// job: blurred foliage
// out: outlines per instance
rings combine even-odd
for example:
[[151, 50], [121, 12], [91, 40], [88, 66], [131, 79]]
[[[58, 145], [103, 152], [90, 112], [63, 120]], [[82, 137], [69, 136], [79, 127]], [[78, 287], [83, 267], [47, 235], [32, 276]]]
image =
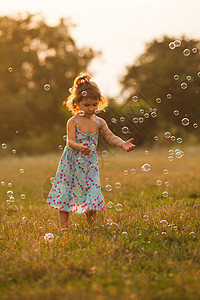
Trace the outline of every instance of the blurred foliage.
[[[100, 52], [87, 47], [78, 48], [70, 32], [73, 25], [69, 19], [60, 19], [58, 26], [48, 26], [41, 15], [34, 15], [28, 14], [24, 16], [20, 15], [14, 18], [6, 16], [0, 17], [0, 113], [1, 143], [5, 143], [16, 149], [18, 154], [40, 154], [59, 151], [59, 145], [65, 146], [63, 137], [66, 133], [66, 122], [71, 115], [61, 103], [69, 94], [68, 90], [71, 86], [76, 75], [82, 71], [86, 71], [91, 61], [100, 55]], [[197, 74], [200, 69], [199, 51], [200, 42], [196, 40], [189, 40], [184, 37], [181, 38], [181, 46], [169, 49], [169, 44], [174, 39], [165, 36], [162, 40], [155, 40], [148, 44], [145, 51], [132, 66], [127, 66], [127, 74], [121, 79], [123, 103], [119, 104], [115, 99], [110, 99], [108, 109], [99, 115], [106, 120], [111, 130], [125, 140], [133, 136], [137, 145], [149, 146], [155, 143], [154, 136], [166, 131], [171, 131], [173, 135], [182, 136], [186, 139], [197, 134], [199, 129], [194, 129], [192, 124], [199, 121], [200, 109], [199, 105], [200, 79]], [[119, 150], [109, 145], [102, 135], [100, 135], [99, 144], [99, 150], [108, 149], [115, 152]], [[190, 126], [184, 127], [181, 123], [181, 119], [187, 115], [190, 120]], [[132, 118], [143, 118], [143, 122], [134, 123]], [[152, 117], [151, 112], [157, 108], [158, 117]], [[188, 47], [190, 55], [185, 56], [182, 51]], [[126, 126], [130, 129], [125, 135], [121, 129]], [[138, 95], [138, 101], [133, 103], [132, 96]], [[188, 84], [186, 89], [181, 88], [182, 81]], [[177, 117], [173, 113], [175, 109], [181, 111]], [[44, 87], [47, 83], [51, 88], [47, 91]], [[158, 104], [155, 99], [160, 97], [162, 102]], [[173, 75], [179, 75], [179, 79], [175, 80]], [[172, 94], [171, 100], [167, 98], [167, 94]], [[6, 155], [3, 149], [0, 154]], [[162, 138], [165, 144], [166, 139]], [[193, 142], [197, 141], [192, 137]]]

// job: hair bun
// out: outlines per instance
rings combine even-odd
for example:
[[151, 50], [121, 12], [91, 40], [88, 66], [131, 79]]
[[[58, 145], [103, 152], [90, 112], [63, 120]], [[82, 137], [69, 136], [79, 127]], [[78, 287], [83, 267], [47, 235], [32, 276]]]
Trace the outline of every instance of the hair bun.
[[80, 72], [76, 78], [75, 78], [74, 82], [74, 86], [77, 86], [83, 83], [90, 81], [91, 77], [89, 74], [81, 72], [81, 74]]

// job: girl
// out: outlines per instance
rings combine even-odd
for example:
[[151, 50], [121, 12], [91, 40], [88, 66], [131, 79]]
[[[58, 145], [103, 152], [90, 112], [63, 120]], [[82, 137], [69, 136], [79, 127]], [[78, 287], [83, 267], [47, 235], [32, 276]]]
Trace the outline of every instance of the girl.
[[106, 122], [101, 118], [96, 116], [94, 112], [104, 110], [108, 104], [106, 98], [104, 98], [95, 82], [91, 81], [90, 75], [85, 73], [81, 73], [75, 78], [73, 87], [69, 90], [71, 94], [64, 103], [74, 116], [69, 119], [67, 123], [67, 142], [58, 166], [55, 178], [46, 203], [59, 210], [61, 231], [68, 230], [68, 222], [69, 212], [73, 212], [79, 214], [86, 213], [88, 223], [90, 227], [94, 226], [96, 219], [96, 212], [105, 208], [105, 204], [100, 185], [97, 151], [98, 134], [100, 130], [103, 134], [110, 144], [120, 147], [128, 152], [134, 149], [135, 145], [131, 143], [134, 138], [124, 141], [109, 130]]

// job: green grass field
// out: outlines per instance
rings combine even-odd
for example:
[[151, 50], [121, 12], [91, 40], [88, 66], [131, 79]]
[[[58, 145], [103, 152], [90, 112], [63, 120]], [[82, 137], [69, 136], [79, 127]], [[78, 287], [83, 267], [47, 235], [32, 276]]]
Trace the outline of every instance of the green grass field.
[[[61, 154], [20, 158], [13, 156], [1, 158], [0, 181], [4, 181], [6, 185], [0, 184], [1, 215], [0, 236], [0, 299], [53, 299], [99, 299], [137, 299], [141, 300], [158, 299], [200, 299], [200, 218], [200, 161], [199, 148], [195, 149], [185, 149], [185, 155], [180, 159], [176, 158], [170, 163], [168, 159], [168, 149], [150, 151], [149, 155], [145, 155], [143, 150], [137, 150], [125, 154], [121, 152], [114, 156], [99, 159], [101, 182], [106, 204], [112, 202], [112, 207], [98, 213], [98, 222], [96, 228], [89, 230], [84, 215], [70, 214], [70, 232], [60, 233], [59, 228], [58, 212], [46, 204], [46, 197], [50, 187], [49, 178], [54, 176]], [[8, 190], [13, 190], [15, 201], [10, 204], [6, 204]], [[47, 233], [51, 233], [55, 236], [53, 242], [46, 242], [43, 236]], [[147, 172], [142, 171], [141, 167], [145, 162], [150, 164], [151, 170]], [[116, 207], [118, 203], [122, 204], [122, 210], [117, 212]], [[106, 184], [112, 185], [112, 191], [106, 191]], [[120, 190], [115, 187], [116, 181], [121, 183]], [[159, 187], [156, 183], [157, 179], [163, 181]], [[163, 191], [168, 191], [168, 197], [163, 197]], [[131, 174], [132, 168], [136, 169], [136, 174]], [[168, 174], [163, 174], [163, 169], [168, 169]], [[20, 168], [24, 168], [24, 173], [20, 173]], [[128, 170], [128, 174], [124, 176], [124, 170]], [[25, 199], [21, 199], [21, 194], [25, 194]], [[13, 187], [8, 187], [8, 183], [12, 183]], [[165, 182], [169, 182], [169, 186], [165, 186]]]

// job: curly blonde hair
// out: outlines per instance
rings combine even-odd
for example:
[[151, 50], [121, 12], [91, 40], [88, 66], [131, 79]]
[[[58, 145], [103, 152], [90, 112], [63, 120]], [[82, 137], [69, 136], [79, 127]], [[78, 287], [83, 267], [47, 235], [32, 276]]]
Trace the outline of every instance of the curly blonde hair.
[[62, 102], [68, 109], [74, 115], [79, 112], [79, 108], [77, 104], [81, 102], [84, 97], [84, 99], [88, 98], [96, 100], [99, 100], [98, 107], [98, 111], [105, 111], [105, 109], [108, 105], [108, 100], [103, 96], [102, 96], [99, 88], [95, 82], [91, 81], [90, 82], [91, 77], [89, 74], [82, 72], [77, 75], [77, 76], [74, 81], [72, 88], [69, 89], [70, 95], [67, 99]]

